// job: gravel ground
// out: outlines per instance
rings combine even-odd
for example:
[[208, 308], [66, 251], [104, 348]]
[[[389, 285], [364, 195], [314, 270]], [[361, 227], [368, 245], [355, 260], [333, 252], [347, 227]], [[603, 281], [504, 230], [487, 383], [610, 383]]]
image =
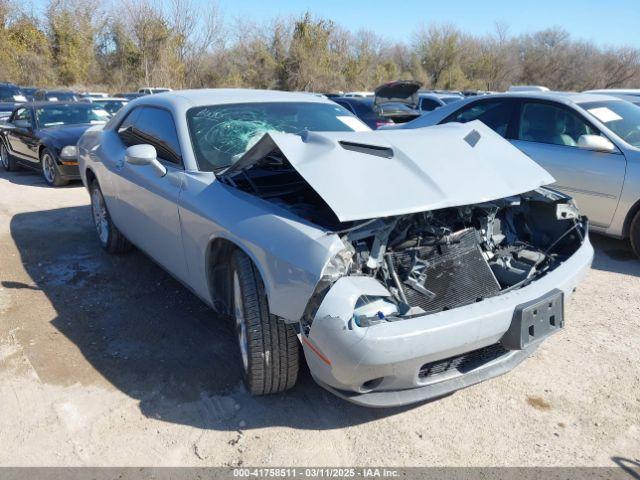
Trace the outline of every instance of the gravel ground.
[[639, 464], [640, 456], [640, 262], [633, 257], [626, 243], [595, 236], [596, 255], [592, 270], [567, 306], [565, 330], [546, 341], [538, 352], [510, 373], [436, 401], [400, 409], [368, 410], [348, 404], [317, 387], [305, 370], [293, 391], [271, 397], [253, 398], [242, 387], [231, 327], [140, 252], [112, 257], [102, 251], [94, 237], [86, 191], [78, 184], [59, 189], [48, 188], [39, 176], [29, 172], [1, 173], [0, 187], [0, 465], [150, 465], [255, 465], [499, 466], [510, 465], [547, 466]]

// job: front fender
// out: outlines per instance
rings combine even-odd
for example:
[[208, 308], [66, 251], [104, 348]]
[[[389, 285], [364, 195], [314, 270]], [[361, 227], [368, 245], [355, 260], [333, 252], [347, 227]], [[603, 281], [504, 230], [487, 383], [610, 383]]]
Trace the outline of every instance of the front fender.
[[262, 277], [267, 295], [271, 313], [290, 321], [299, 321], [319, 280], [323, 269], [330, 257], [343, 247], [339, 238], [299, 219], [276, 205], [225, 185], [215, 180], [211, 172], [187, 173], [180, 201], [179, 209], [185, 252], [189, 270], [189, 285], [203, 298], [213, 299], [208, 288], [208, 253], [212, 240], [223, 238], [235, 244], [251, 258]]

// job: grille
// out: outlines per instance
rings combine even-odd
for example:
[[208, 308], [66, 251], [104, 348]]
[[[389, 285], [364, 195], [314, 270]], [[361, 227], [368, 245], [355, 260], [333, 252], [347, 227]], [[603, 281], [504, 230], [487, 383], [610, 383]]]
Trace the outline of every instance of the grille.
[[456, 356], [441, 360], [425, 364], [419, 369], [419, 378], [424, 379], [436, 375], [448, 372], [455, 371], [462, 373], [466, 373], [473, 370], [502, 356], [510, 351], [498, 343], [492, 345]]
[[414, 254], [429, 262], [426, 272], [425, 288], [434, 293], [436, 297], [430, 298], [406, 285], [403, 286], [409, 305], [421, 307], [427, 313], [433, 313], [473, 303], [487, 297], [497, 295], [500, 291], [500, 286], [486, 261], [482, 255], [473, 230], [469, 229], [458, 234], [458, 242], [445, 245], [441, 245], [404, 251], [392, 254], [392, 260], [400, 278], [406, 278], [413, 261]]

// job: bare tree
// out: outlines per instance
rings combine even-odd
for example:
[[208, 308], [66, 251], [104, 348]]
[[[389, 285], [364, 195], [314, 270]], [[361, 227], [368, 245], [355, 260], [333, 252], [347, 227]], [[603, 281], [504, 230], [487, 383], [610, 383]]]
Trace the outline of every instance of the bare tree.
[[203, 6], [199, 6], [192, 0], [171, 0], [170, 7], [170, 24], [175, 36], [177, 56], [184, 66], [185, 86], [201, 86], [199, 83], [205, 59], [215, 46], [222, 46], [224, 29], [222, 16], [216, 1], [210, 1]]

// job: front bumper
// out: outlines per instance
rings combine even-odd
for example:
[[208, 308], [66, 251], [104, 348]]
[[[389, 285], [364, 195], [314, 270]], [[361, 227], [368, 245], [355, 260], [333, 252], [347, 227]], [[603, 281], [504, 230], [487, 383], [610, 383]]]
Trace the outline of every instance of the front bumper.
[[62, 177], [67, 180], [77, 180], [81, 178], [80, 176], [79, 167], [77, 161], [69, 160], [64, 160], [65, 163], [67, 163], [66, 165], [62, 163], [58, 163], [58, 169], [61, 176]]
[[581, 247], [559, 267], [526, 287], [459, 308], [419, 317], [360, 328], [351, 319], [355, 302], [360, 295], [379, 295], [381, 286], [370, 277], [344, 277], [335, 283], [324, 299], [317, 313], [308, 336], [303, 338], [302, 346], [313, 377], [321, 386], [350, 401], [364, 406], [379, 407], [399, 406], [438, 397], [508, 372], [534, 351], [541, 342], [535, 342], [521, 350], [508, 350], [501, 355], [463, 372], [449, 370], [426, 377], [419, 372], [424, 365], [495, 346], [509, 329], [516, 307], [539, 298], [556, 289], [561, 290], [567, 299], [588, 271], [593, 257], [593, 249], [587, 237]]

